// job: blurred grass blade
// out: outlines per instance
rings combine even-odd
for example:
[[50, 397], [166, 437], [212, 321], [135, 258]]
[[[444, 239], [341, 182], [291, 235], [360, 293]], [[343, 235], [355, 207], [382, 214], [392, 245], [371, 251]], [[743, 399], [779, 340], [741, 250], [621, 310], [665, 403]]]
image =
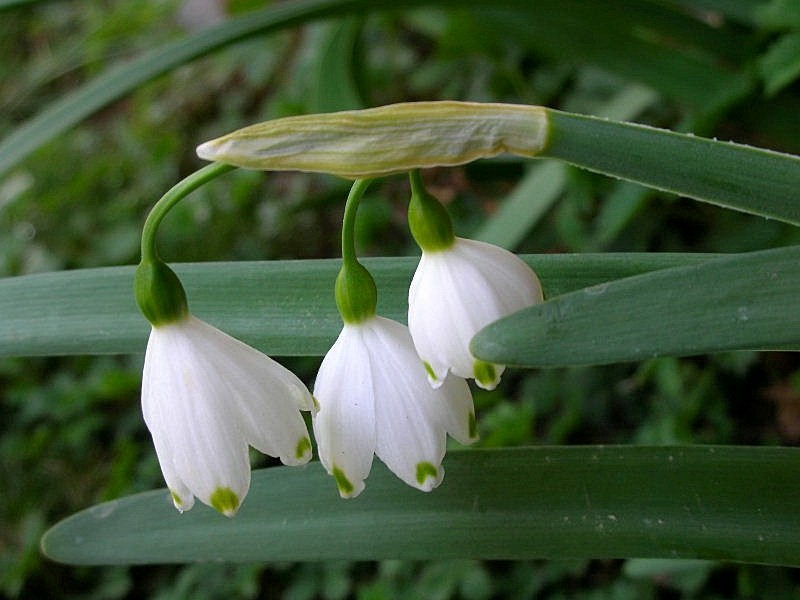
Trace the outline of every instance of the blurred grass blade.
[[47, 0], [0, 0], [0, 12], [9, 9], [21, 7], [27, 5], [38, 3], [42, 3]]
[[631, 221], [635, 215], [641, 211], [645, 206], [649, 197], [654, 193], [651, 189], [625, 181], [620, 181], [611, 189], [600, 208], [595, 221], [593, 236], [593, 243], [595, 248], [601, 249], [606, 247], [614, 241]]
[[43, 538], [42, 549], [51, 559], [72, 564], [133, 564], [203, 561], [276, 561], [474, 558], [489, 559], [559, 559], [635, 557], [696, 558], [800, 566], [800, 513], [795, 509], [800, 492], [800, 449], [736, 447], [666, 447], [602, 446], [594, 447], [547, 447], [451, 452], [445, 461], [446, 476], [443, 485], [429, 495], [405, 486], [376, 461], [363, 495], [354, 500], [340, 500], [331, 479], [316, 462], [306, 467], [278, 467], [255, 472], [250, 493], [237, 517], [228, 519], [200, 504], [181, 516], [172, 507], [167, 490], [149, 492], [98, 505], [56, 524]]
[[364, 106], [358, 90], [354, 69], [356, 61], [359, 34], [362, 28], [363, 19], [352, 17], [328, 25], [318, 46], [318, 54], [315, 66], [315, 84], [312, 104], [314, 112], [330, 112], [362, 108]]
[[495, 3], [476, 8], [471, 14], [477, 27], [496, 39], [510, 40], [550, 59], [578, 64], [590, 64], [628, 80], [642, 83], [700, 112], [712, 114], [740, 99], [755, 87], [755, 78], [749, 69], [732, 70], [730, 65], [748, 57], [741, 52], [755, 43], [753, 38], [741, 32], [737, 35], [727, 28], [711, 26], [675, 7], [656, 6], [651, 2], [589, 2], [554, 0], [537, 0], [524, 6], [511, 9]]
[[800, 157], [633, 124], [611, 121], [548, 109], [550, 125], [550, 140], [542, 156], [558, 158], [586, 169], [726, 207], [800, 225], [800, 203], [797, 198], [800, 187]]
[[800, 32], [785, 35], [775, 42], [759, 61], [759, 69], [765, 84], [765, 90], [768, 96], [774, 95], [800, 77]]
[[[174, 264], [186, 288], [191, 311], [229, 333], [273, 355], [322, 355], [329, 349], [339, 332], [342, 324], [333, 300], [333, 286], [340, 262], [335, 260]], [[135, 305], [133, 294], [133, 267], [114, 267], [41, 274], [0, 280], [0, 356], [126, 353], [144, 351], [149, 327]], [[536, 268], [548, 296], [651, 270], [695, 263], [708, 259], [708, 255], [672, 254], [531, 255], [525, 259]], [[414, 257], [364, 260], [376, 279], [379, 291], [379, 311], [386, 316], [402, 321], [406, 320], [408, 287], [417, 262]]]
[[530, 168], [518, 185], [505, 199], [497, 213], [487, 220], [471, 237], [512, 250], [523, 240], [530, 230], [547, 212], [562, 194], [566, 177], [567, 166], [557, 161], [548, 161], [539, 163]]
[[758, 14], [760, 10], [764, 8], [765, 4], [764, 0], [654, 0], [658, 3], [674, 4], [676, 3], [685, 6], [686, 9], [692, 12], [699, 11], [706, 11], [713, 16], [722, 16], [746, 25], [755, 25], [758, 21]]
[[586, 288], [516, 313], [485, 328], [473, 340], [472, 349], [479, 358], [497, 363], [530, 366], [595, 365], [638, 360], [660, 356], [680, 356], [741, 349], [783, 349], [800, 350], [800, 313], [797, 309], [797, 300], [800, 295], [800, 247], [795, 246], [715, 259], [699, 265], [669, 269]]
[[93, 79], [18, 127], [0, 142], [0, 177], [40, 147], [98, 110], [151, 80], [183, 64], [220, 48], [257, 34], [264, 34], [319, 18], [392, 5], [385, 0], [298, 0], [290, 2], [273, 3], [266, 9], [251, 12], [148, 52]]

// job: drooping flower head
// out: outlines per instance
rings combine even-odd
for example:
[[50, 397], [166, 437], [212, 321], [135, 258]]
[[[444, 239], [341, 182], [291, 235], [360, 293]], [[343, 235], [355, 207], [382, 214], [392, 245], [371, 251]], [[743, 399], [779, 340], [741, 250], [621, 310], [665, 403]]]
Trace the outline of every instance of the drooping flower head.
[[250, 481], [248, 445], [291, 466], [307, 463], [311, 456], [311, 444], [300, 410], [311, 410], [311, 394], [295, 375], [267, 356], [191, 315], [174, 322], [152, 327], [148, 343], [143, 373], [142, 408], [145, 421], [151, 433], [164, 477], [176, 507], [182, 511], [192, 508], [195, 497], [230, 517], [235, 514], [248, 492]]
[[184, 289], [176, 274], [156, 255], [154, 238], [158, 223], [178, 195], [166, 195], [148, 217], [142, 240], [142, 260], [136, 272], [135, 294], [140, 308], [152, 326], [145, 356], [142, 387], [142, 408], [145, 421], [151, 433], [163, 475], [178, 511], [189, 510], [196, 497], [229, 517], [235, 514], [249, 490], [250, 478], [249, 445], [290, 465], [304, 464], [311, 458], [311, 443], [300, 411], [312, 409], [311, 394], [295, 375], [267, 356], [193, 316], [189, 312]]
[[476, 439], [475, 420], [469, 388], [463, 379], [450, 377], [436, 390], [428, 384], [425, 369], [416, 353], [407, 328], [400, 323], [378, 316], [373, 316], [359, 323], [347, 323], [321, 365], [313, 392], [319, 408], [314, 412], [314, 428], [320, 459], [327, 471], [335, 477], [341, 497], [354, 497], [362, 491], [375, 453], [403, 482], [424, 491], [430, 491], [441, 483], [444, 472], [441, 462], [444, 458], [448, 433], [461, 443], [468, 444]]
[[537, 276], [520, 258], [504, 249], [487, 243], [455, 237], [450, 220], [443, 206], [424, 189], [419, 173], [415, 171], [412, 175], [412, 197], [409, 207], [409, 223], [413, 236], [422, 250], [422, 257], [412, 280], [409, 292], [408, 325], [417, 351], [424, 362], [431, 383], [435, 388], [443, 384], [448, 372], [466, 378], [473, 378], [481, 388], [495, 389], [505, 366], [481, 361], [471, 354], [469, 347], [472, 337], [485, 326], [505, 316], [542, 301], [542, 290]]
[[376, 315], [377, 291], [371, 275], [354, 257], [353, 224], [357, 203], [368, 182], [356, 181], [348, 201], [343, 229], [343, 266], [336, 283], [336, 300], [344, 325], [339, 337], [322, 362], [314, 388], [313, 424], [321, 463], [335, 479], [342, 498], [355, 497], [363, 490], [375, 454], [404, 482], [423, 491], [430, 491], [441, 483], [444, 472], [442, 465], [448, 433], [464, 444], [476, 440], [475, 418], [470, 390], [464, 380], [450, 376], [436, 391], [428, 383], [425, 369], [415, 350], [407, 328], [403, 325]]

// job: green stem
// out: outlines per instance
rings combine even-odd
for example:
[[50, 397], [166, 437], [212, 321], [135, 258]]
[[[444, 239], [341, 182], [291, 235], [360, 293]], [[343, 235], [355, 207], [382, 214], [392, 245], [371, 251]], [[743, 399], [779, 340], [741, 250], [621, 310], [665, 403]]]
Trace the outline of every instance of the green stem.
[[425, 195], [427, 192], [423, 182], [420, 169], [415, 169], [409, 172], [409, 176], [412, 193], [414, 195]]
[[372, 181], [372, 179], [356, 179], [350, 191], [347, 199], [343, 218], [342, 233], [342, 256], [344, 265], [350, 266], [356, 263], [358, 263], [355, 250], [355, 224], [358, 207], [361, 199]]
[[193, 173], [174, 186], [167, 192], [162, 197], [155, 205], [148, 215], [143, 228], [141, 243], [141, 257], [143, 262], [157, 260], [158, 256], [156, 248], [156, 237], [158, 228], [162, 220], [175, 204], [206, 183], [236, 168], [222, 163], [212, 163]]
[[178, 277], [158, 256], [156, 245], [157, 230], [162, 220], [175, 204], [192, 192], [209, 181], [235, 168], [221, 163], [213, 163], [190, 175], [174, 186], [156, 203], [146, 219], [142, 234], [141, 245], [141, 261], [136, 270], [134, 289], [137, 304], [144, 315], [153, 326], [158, 326], [176, 322], [184, 318], [189, 312], [185, 291]]
[[335, 292], [337, 307], [344, 322], [354, 324], [362, 322], [375, 315], [377, 306], [377, 289], [371, 274], [358, 261], [355, 249], [355, 223], [358, 206], [362, 197], [370, 183], [371, 179], [358, 179], [354, 183], [348, 196], [345, 207], [342, 229], [342, 266], [336, 281]]

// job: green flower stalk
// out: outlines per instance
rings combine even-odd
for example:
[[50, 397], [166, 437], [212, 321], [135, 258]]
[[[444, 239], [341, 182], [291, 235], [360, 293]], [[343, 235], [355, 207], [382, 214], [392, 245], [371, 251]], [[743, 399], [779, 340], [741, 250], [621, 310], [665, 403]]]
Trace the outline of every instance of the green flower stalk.
[[355, 225], [357, 209], [361, 198], [372, 181], [368, 179], [361, 179], [354, 182], [346, 203], [342, 229], [342, 266], [336, 280], [335, 289], [335, 296], [338, 309], [345, 323], [360, 323], [375, 315], [377, 308], [377, 290], [374, 280], [371, 275], [357, 259], [355, 248]]
[[183, 198], [209, 181], [235, 168], [215, 162], [194, 173], [173, 187], [161, 198], [148, 215], [143, 229], [141, 243], [141, 261], [136, 271], [134, 287], [136, 300], [141, 311], [152, 325], [157, 326], [179, 321], [188, 316], [189, 312], [185, 291], [176, 274], [159, 258], [157, 250], [157, 231], [164, 217]]

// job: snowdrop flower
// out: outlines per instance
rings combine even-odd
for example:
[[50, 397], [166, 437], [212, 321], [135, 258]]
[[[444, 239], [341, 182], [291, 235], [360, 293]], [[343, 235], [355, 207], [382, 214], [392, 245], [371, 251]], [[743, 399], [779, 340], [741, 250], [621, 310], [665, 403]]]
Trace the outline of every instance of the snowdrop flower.
[[408, 324], [417, 352], [424, 362], [431, 385], [437, 387], [445, 383], [448, 372], [466, 378], [474, 378], [477, 384], [484, 389], [495, 389], [505, 366], [481, 361], [471, 354], [469, 347], [472, 337], [485, 326], [505, 316], [543, 301], [542, 290], [537, 276], [520, 258], [504, 249], [487, 243], [454, 237], [450, 220], [443, 206], [424, 190], [419, 172], [412, 174], [412, 198], [409, 208], [409, 223], [413, 234], [422, 251], [422, 257], [412, 280], [409, 292]]
[[341, 497], [356, 497], [363, 489], [375, 453], [403, 482], [424, 491], [430, 491], [441, 483], [444, 473], [441, 463], [445, 454], [447, 433], [466, 445], [476, 439], [475, 420], [469, 388], [463, 379], [449, 377], [436, 391], [428, 384], [426, 372], [416, 353], [407, 328], [399, 323], [379, 316], [373, 316], [361, 322], [346, 323], [336, 342], [323, 360], [314, 388], [314, 397], [317, 403], [313, 423], [320, 459], [329, 474], [334, 475]]
[[314, 388], [313, 427], [322, 464], [335, 479], [341, 496], [345, 498], [355, 497], [362, 491], [375, 454], [405, 483], [424, 491], [430, 491], [441, 483], [444, 472], [442, 465], [448, 433], [464, 444], [476, 440], [476, 426], [470, 390], [464, 380], [450, 376], [436, 391], [428, 383], [425, 369], [415, 350], [408, 330], [404, 325], [376, 315], [377, 290], [370, 273], [356, 260], [354, 242], [354, 222], [358, 201], [368, 185], [369, 180], [356, 180], [347, 202], [342, 233], [343, 265], [336, 282], [336, 300], [344, 325], [339, 337], [322, 362]]
[[250, 472], [248, 445], [289, 465], [305, 464], [311, 458], [311, 444], [300, 410], [311, 410], [311, 398], [308, 391], [295, 375], [267, 356], [191, 315], [179, 321], [153, 327], [149, 338], [143, 371], [142, 408], [145, 421], [152, 435], [161, 468], [176, 507], [181, 511], [190, 509], [196, 497], [228, 516], [234, 515], [249, 490]]
[[189, 314], [183, 289], [176, 275], [162, 262], [150, 256], [144, 259], [137, 270], [136, 295], [141, 309], [152, 325], [144, 363], [142, 390], [142, 408], [145, 421], [151, 433], [163, 475], [177, 509], [182, 512], [193, 507], [195, 497], [229, 517], [234, 515], [248, 492], [250, 481], [249, 445], [270, 456], [279, 457], [284, 464], [295, 465], [307, 462], [311, 456], [311, 443], [300, 410], [310, 410], [312, 405], [310, 393], [296, 376], [265, 355]]

